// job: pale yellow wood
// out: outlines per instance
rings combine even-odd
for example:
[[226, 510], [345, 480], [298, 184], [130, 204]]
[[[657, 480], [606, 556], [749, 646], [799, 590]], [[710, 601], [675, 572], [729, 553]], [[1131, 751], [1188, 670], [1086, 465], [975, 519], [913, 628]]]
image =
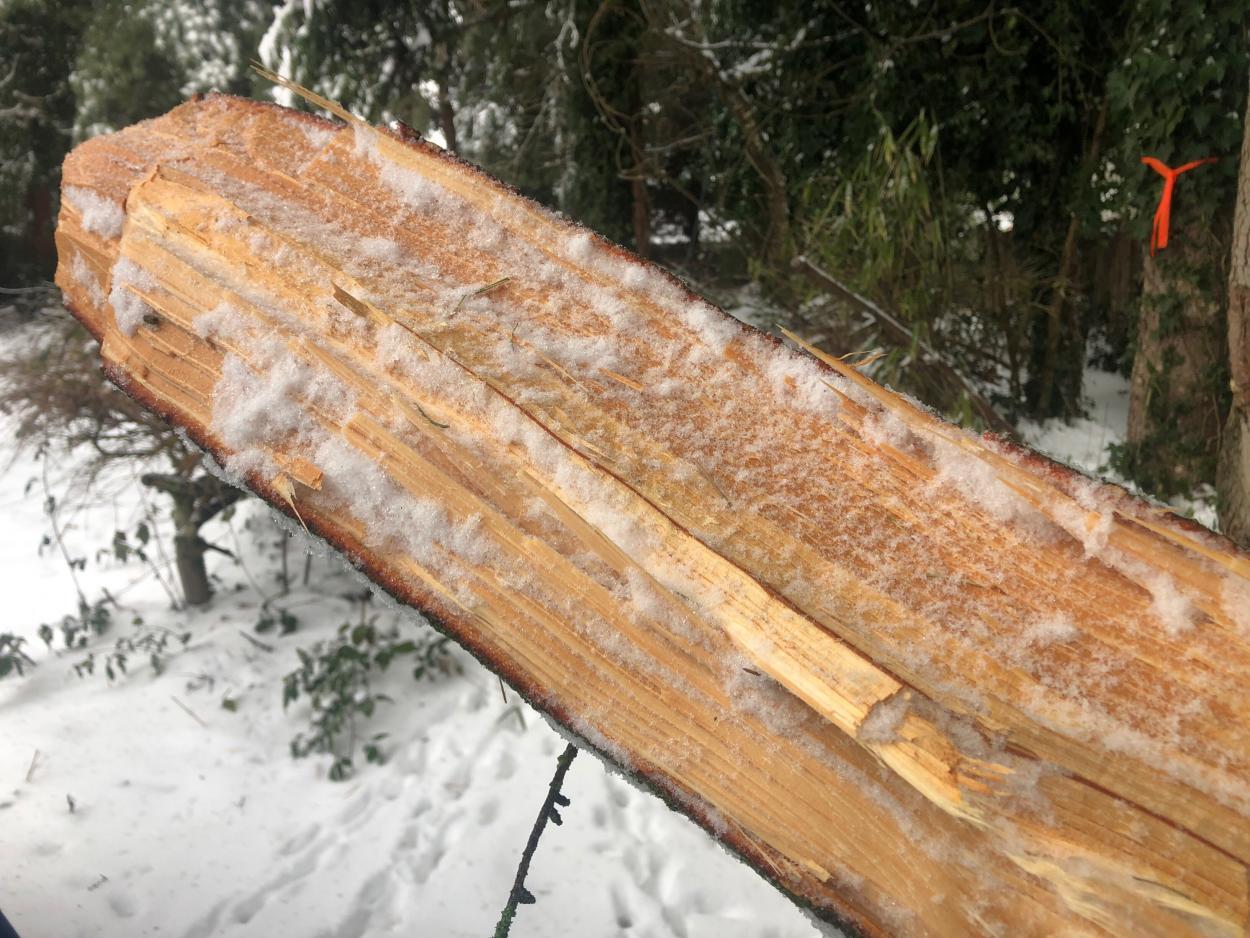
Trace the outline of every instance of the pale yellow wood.
[[[225, 459], [220, 378], [227, 361], [262, 378], [281, 362], [334, 382], [352, 406], [292, 390], [314, 433], [380, 468], [398, 503], [442, 519], [434, 532], [385, 541], [341, 473], [293, 437], [267, 438], [257, 450], [272, 469], [247, 481], [271, 502], [357, 558], [393, 593], [429, 612], [545, 710], [659, 788], [793, 895], [872, 934], [1244, 934], [1248, 912], [1250, 721], [1250, 562], [1227, 543], [1025, 453], [955, 429], [812, 348], [827, 372], [743, 328], [726, 327], [653, 271], [442, 154], [358, 124], [336, 131], [311, 117], [216, 96], [73, 151], [64, 180], [125, 204], [125, 229], [113, 239], [87, 232], [71, 198], [61, 211], [58, 281], [76, 313], [100, 339], [108, 373]], [[150, 308], [152, 320], [124, 333], [107, 298], [117, 281]], [[152, 279], [127, 286], [115, 271], [122, 260]], [[386, 357], [401, 344], [411, 365]], [[609, 348], [611, 361], [580, 353]]]

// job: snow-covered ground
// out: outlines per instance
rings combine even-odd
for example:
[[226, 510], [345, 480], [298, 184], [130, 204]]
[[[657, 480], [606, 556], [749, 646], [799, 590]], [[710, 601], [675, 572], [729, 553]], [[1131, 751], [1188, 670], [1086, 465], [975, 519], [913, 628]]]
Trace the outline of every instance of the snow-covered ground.
[[[1129, 404], [1129, 385], [1127, 380], [1119, 375], [1091, 368], [1083, 375], [1082, 392], [1088, 416], [1068, 423], [1058, 420], [1049, 420], [1042, 423], [1023, 421], [1017, 428], [1024, 442], [1041, 452], [1094, 476], [1102, 476], [1139, 494], [1143, 494], [1136, 486], [1112, 472], [1109, 467], [1112, 446], [1123, 443], [1126, 435]], [[1208, 527], [1215, 527], [1217, 519], [1212, 492], [1206, 492], [1191, 500], [1180, 498], [1174, 499], [1170, 507], [1178, 513], [1192, 517]]]
[[1068, 423], [1058, 420], [1048, 420], [1041, 424], [1024, 420], [1018, 428], [1022, 437], [1031, 447], [1093, 475], [1105, 472], [1111, 446], [1123, 442], [1127, 425], [1129, 402], [1129, 389], [1127, 380], [1116, 374], [1090, 369], [1083, 376], [1082, 393], [1089, 416]]
[[[116, 528], [132, 530], [142, 514], [127, 476], [100, 485], [101, 504], [89, 510], [62, 508], [70, 554], [89, 558], [80, 578], [90, 600], [107, 588], [120, 602], [112, 629], [93, 644], [98, 660], [119, 636], [137, 633], [132, 617], [194, 636], [157, 677], [142, 660], [112, 684], [100, 672], [80, 679], [71, 668], [86, 652], [46, 653], [35, 629], [75, 610], [74, 585], [56, 548], [37, 550], [48, 528], [39, 464], [23, 458], [0, 477], [0, 559], [6, 608], [0, 629], [27, 635], [39, 665], [23, 677], [0, 680], [0, 907], [24, 938], [39, 936], [480, 936], [491, 934], [564, 742], [541, 718], [511, 695], [505, 704], [498, 680], [461, 654], [462, 675], [417, 684], [404, 668], [391, 669], [384, 688], [396, 699], [375, 723], [388, 737], [386, 765], [364, 767], [344, 784], [326, 780], [328, 757], [292, 760], [287, 745], [307, 715], [299, 705], [281, 710], [282, 677], [298, 665], [295, 648], [329, 636], [361, 607], [342, 595], [361, 589], [333, 560], [314, 558], [309, 587], [298, 586], [279, 603], [300, 618], [297, 632], [255, 636], [261, 589], [276, 595], [273, 543], [281, 536], [255, 505], [251, 532], [232, 521], [248, 570], [221, 556], [213, 561], [220, 594], [204, 612], [173, 612], [165, 591], [141, 564], [96, 563], [94, 550], [108, 545]], [[564, 791], [572, 800], [561, 826], [547, 827], [526, 883], [539, 901], [519, 909], [513, 936], [678, 936], [682, 938], [810, 938], [818, 933], [802, 912], [680, 815], [583, 754], [575, 760]], [[219, 523], [209, 539], [233, 548], [232, 534]], [[303, 557], [292, 555], [293, 576], [302, 578]], [[246, 631], [275, 649], [267, 652], [243, 636]], [[50, 487], [59, 491], [63, 473], [53, 470]]]

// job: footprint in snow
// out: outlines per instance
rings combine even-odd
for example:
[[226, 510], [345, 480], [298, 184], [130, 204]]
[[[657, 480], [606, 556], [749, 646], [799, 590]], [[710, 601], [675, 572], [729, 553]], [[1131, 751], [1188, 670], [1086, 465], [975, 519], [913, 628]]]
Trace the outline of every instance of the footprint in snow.
[[502, 749], [499, 755], [496, 768], [496, 778], [501, 781], [509, 779], [514, 775], [517, 767], [517, 761], [515, 756], [510, 749]]
[[443, 783], [444, 790], [454, 799], [462, 798], [469, 788], [472, 781], [472, 764], [470, 760], [464, 760]]
[[404, 747], [397, 761], [400, 769], [404, 775], [423, 775], [428, 765], [427, 741], [423, 739], [418, 739]]
[[317, 836], [320, 832], [320, 825], [315, 823], [310, 827], [290, 838], [279, 850], [280, 855], [287, 856], [299, 852], [309, 845]]
[[634, 918], [627, 898], [624, 891], [619, 884], [613, 883], [610, 887], [610, 897], [614, 916], [617, 927], [626, 930], [632, 927]]
[[498, 800], [494, 798], [490, 798], [482, 803], [478, 810], [478, 822], [481, 826], [485, 826], [489, 825], [495, 821], [499, 814], [499, 807]]
[[[397, 902], [397, 890], [392, 872], [389, 868], [371, 875], [361, 887], [349, 913], [336, 927], [319, 934], [317, 938], [358, 938], [381, 933], [398, 925], [402, 918]], [[402, 911], [409, 911], [406, 904]]]
[[210, 938], [218, 932], [217, 926], [228, 901], [223, 900], [218, 903], [206, 914], [191, 926], [184, 934], [183, 938]]
[[284, 871], [268, 883], [234, 906], [231, 912], [235, 920], [241, 924], [247, 924], [260, 910], [273, 895], [309, 875], [316, 869], [320, 848], [307, 853]]
[[419, 885], [427, 881], [439, 866], [446, 853], [448, 839], [456, 840], [463, 825], [462, 811], [456, 809], [440, 823], [426, 826], [427, 837], [424, 848], [404, 857], [414, 882]]
[[399, 840], [397, 841], [396, 848], [399, 852], [408, 852], [416, 848], [420, 841], [420, 826], [417, 824], [409, 824], [405, 829]]
[[131, 918], [136, 914], [137, 908], [135, 902], [127, 893], [114, 889], [108, 894], [107, 901], [110, 909], [121, 918]]
[[366, 789], [359, 796], [352, 800], [339, 816], [340, 824], [349, 824], [359, 819], [364, 812], [368, 809], [372, 801], [372, 793]]

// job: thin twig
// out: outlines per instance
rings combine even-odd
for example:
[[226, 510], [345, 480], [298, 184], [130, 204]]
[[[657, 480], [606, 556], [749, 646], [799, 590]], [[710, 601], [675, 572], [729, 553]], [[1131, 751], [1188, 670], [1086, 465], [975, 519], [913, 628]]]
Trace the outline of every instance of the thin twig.
[[240, 628], [239, 634], [260, 650], [271, 653], [275, 651], [275, 647], [267, 643], [260, 641]]
[[[172, 566], [164, 546], [164, 542], [156, 514], [153, 510], [146, 496], [146, 487], [140, 481], [138, 472], [131, 466], [131, 476], [143, 510], [145, 518], [149, 525], [156, 551], [167, 571]], [[167, 582], [155, 563], [148, 560], [147, 565], [170, 599], [172, 607], [176, 610], [182, 609], [184, 605], [171, 581]]]
[[30, 783], [32, 779], [40, 753], [40, 752], [37, 748], [34, 752], [27, 772], [25, 778], [26, 783]]
[[75, 571], [75, 563], [71, 558], [63, 539], [57, 516], [57, 503], [55, 498], [52, 494], [48, 478], [46, 453], [41, 460], [41, 476], [45, 501], [45, 512], [48, 516], [51, 523], [53, 538], [59, 549], [68, 570], [78, 597], [80, 610], [89, 606], [84, 592]]
[[557, 768], [549, 787], [549, 791], [524, 849], [513, 886], [494, 933], [494, 938], [507, 938], [519, 904], [534, 904], [535, 898], [523, 884], [539, 840], [549, 819], [558, 825], [563, 823], [557, 808], [567, 806], [570, 802], [560, 791], [565, 777], [577, 752], [577, 747], [570, 742], [557, 760]]
[[231, 519], [225, 519], [233, 543], [235, 547], [236, 562], [243, 572], [256, 593], [262, 599], [263, 605], [268, 603], [272, 600], [264, 591], [255, 579], [243, 558], [243, 552], [241, 543], [235, 530]]
[[948, 376], [966, 395], [972, 407], [990, 429], [1002, 433], [1012, 433], [1012, 427], [974, 387], [968, 378], [943, 358], [931, 344], [914, 336], [910, 328], [898, 318], [875, 303], [859, 294], [804, 256], [800, 255], [793, 260], [792, 265], [870, 317], [892, 335], [894, 341], [902, 348], [914, 342], [921, 353], [920, 360], [939, 372]]
[[511, 276], [505, 276], [483, 286], [468, 292], [460, 296], [452, 311], [452, 315], [459, 311], [467, 300], [487, 293], [511, 281]]
[[175, 696], [171, 694], [170, 698], [174, 703], [191, 717], [204, 728], [208, 728], [208, 724], [186, 705]]

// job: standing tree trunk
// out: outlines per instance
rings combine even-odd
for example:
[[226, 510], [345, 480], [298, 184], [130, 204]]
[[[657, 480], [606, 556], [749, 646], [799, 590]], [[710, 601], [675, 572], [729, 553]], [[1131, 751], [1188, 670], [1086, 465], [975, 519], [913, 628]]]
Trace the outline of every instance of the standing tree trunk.
[[766, 258], [779, 270], [785, 270], [793, 253], [794, 247], [791, 229], [786, 176], [780, 162], [776, 157], [756, 117], [755, 109], [741, 88], [724, 79], [719, 72], [712, 71], [723, 100], [734, 118], [743, 137], [743, 146], [748, 160], [756, 171], [763, 187], [769, 224], [765, 244]]
[[1162, 498], [1189, 492], [1197, 485], [1213, 482], [1222, 421], [1225, 382], [1222, 295], [1212, 260], [1224, 252], [1215, 234], [1206, 225], [1193, 220], [1179, 227], [1172, 244], [1156, 256], [1145, 255], [1135, 357], [1131, 377], [1127, 443], [1120, 468], [1146, 490]]
[[627, 136], [633, 165], [629, 172], [631, 184], [632, 218], [635, 251], [644, 258], [651, 258], [651, 206], [646, 186], [648, 162], [645, 145], [643, 106], [640, 70], [636, 67], [631, 70], [628, 82], [628, 101]]
[[1250, 546], [1250, 100], [1248, 100], [1239, 176], [1230, 268], [1227, 323], [1230, 379], [1232, 398], [1221, 444], [1217, 476], [1220, 527], [1224, 534], [1244, 546]]
[[[1085, 361], [1085, 329], [1073, 289], [1079, 266], [1078, 238], [1080, 233], [1080, 220], [1074, 208], [1070, 213], [1059, 264], [1050, 301], [1048, 305], [1043, 352], [1033, 409], [1034, 414], [1040, 418], [1079, 415], [1081, 411], [1080, 399]], [[1084, 159], [1086, 178], [1098, 164], [1108, 111], [1108, 99], [1104, 96]]]
[[140, 477], [143, 484], [169, 495], [173, 501], [172, 518], [174, 525], [175, 564], [186, 603], [192, 606], [203, 605], [209, 602], [213, 593], [205, 562], [206, 550], [215, 549], [199, 535], [200, 528], [206, 523], [242, 497], [243, 493], [211, 476], [205, 475], [192, 479], [177, 475], [149, 473]]
[[439, 126], [445, 140], [447, 150], [454, 154], [458, 154], [458, 143], [454, 121], [454, 109], [451, 101], [448, 82], [445, 76], [440, 76], [438, 83], [438, 116]]

